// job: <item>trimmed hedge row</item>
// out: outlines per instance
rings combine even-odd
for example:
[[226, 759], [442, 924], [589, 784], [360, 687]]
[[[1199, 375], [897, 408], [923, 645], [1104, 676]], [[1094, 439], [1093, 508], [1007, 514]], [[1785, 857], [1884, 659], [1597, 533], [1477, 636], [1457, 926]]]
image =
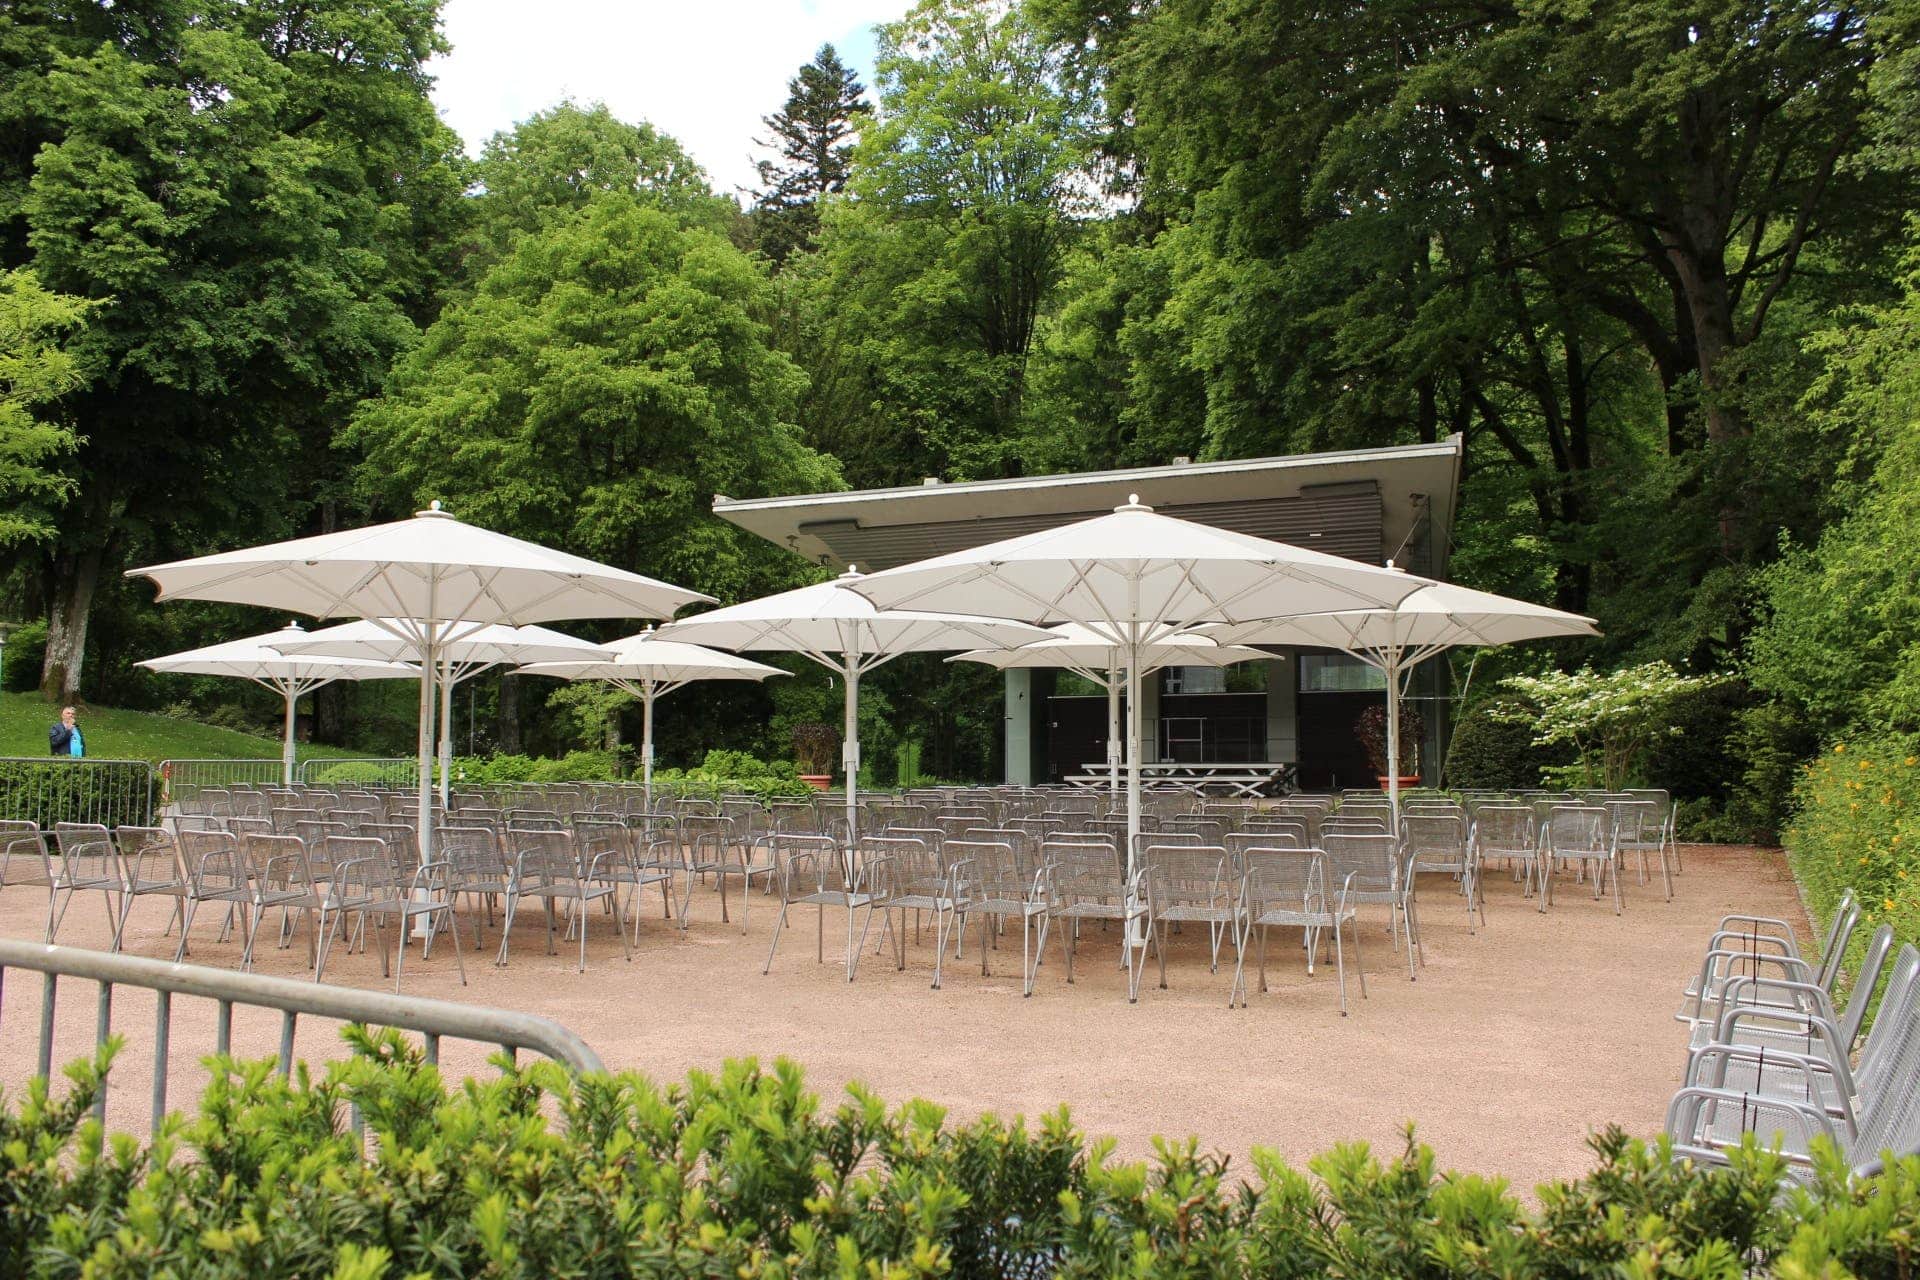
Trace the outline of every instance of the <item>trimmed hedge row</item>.
[[[269, 1062], [222, 1061], [194, 1116], [170, 1118], [153, 1146], [103, 1133], [87, 1112], [111, 1053], [67, 1069], [73, 1087], [56, 1102], [42, 1081], [0, 1110], [0, 1274], [9, 1277], [335, 1277], [340, 1280], [411, 1276], [584, 1277], [1288, 1277], [1909, 1276], [1920, 1225], [1920, 1159], [1853, 1186], [1835, 1169], [1810, 1189], [1777, 1196], [1778, 1159], [1749, 1146], [1726, 1171], [1699, 1172], [1611, 1129], [1593, 1140], [1598, 1165], [1585, 1179], [1539, 1187], [1537, 1209], [1521, 1204], [1502, 1181], [1437, 1172], [1432, 1152], [1414, 1144], [1385, 1161], [1361, 1145], [1340, 1146], [1297, 1171], [1270, 1153], [1254, 1153], [1252, 1180], [1190, 1143], [1162, 1145], [1152, 1163], [1117, 1162], [1055, 1112], [1033, 1129], [991, 1118], [949, 1127], [940, 1108], [919, 1100], [892, 1111], [864, 1090], [826, 1111], [791, 1063], [738, 1062], [664, 1090], [632, 1074], [571, 1080], [556, 1064], [536, 1063], [450, 1089], [396, 1034], [348, 1029], [354, 1057], [282, 1082]], [[356, 1108], [371, 1135], [364, 1146], [347, 1125]]]
[[1852, 886], [1859, 895], [1866, 927], [1856, 932], [1853, 946], [1857, 953], [1878, 923], [1891, 923], [1901, 941], [1920, 944], [1920, 735], [1864, 736], [1837, 743], [1804, 767], [1795, 794], [1796, 812], [1783, 835], [1790, 863], [1816, 917], [1825, 922], [1843, 890]]

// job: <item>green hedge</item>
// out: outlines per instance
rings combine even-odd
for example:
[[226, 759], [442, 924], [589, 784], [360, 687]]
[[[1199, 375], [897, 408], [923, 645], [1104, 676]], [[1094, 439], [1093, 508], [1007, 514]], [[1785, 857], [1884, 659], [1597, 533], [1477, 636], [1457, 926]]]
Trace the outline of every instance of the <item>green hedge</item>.
[[1853, 946], [1862, 948], [1874, 925], [1891, 922], [1902, 941], [1920, 943], [1920, 734], [1854, 738], [1834, 745], [1805, 767], [1796, 791], [1796, 812], [1783, 835], [1792, 867], [1815, 915], [1824, 921], [1846, 887], [1857, 889], [1868, 927], [1857, 931]]
[[0, 760], [0, 819], [27, 820], [50, 830], [59, 821], [102, 823], [110, 827], [152, 825], [157, 786], [152, 768], [144, 761], [75, 761], [50, 756], [42, 760]]
[[[1920, 1159], [1853, 1187], [1836, 1171], [1810, 1190], [1775, 1196], [1779, 1160], [1748, 1146], [1727, 1171], [1699, 1172], [1612, 1129], [1594, 1138], [1597, 1166], [1585, 1179], [1541, 1186], [1528, 1206], [1501, 1181], [1438, 1172], [1431, 1151], [1413, 1144], [1387, 1160], [1356, 1144], [1337, 1147], [1299, 1170], [1262, 1151], [1246, 1172], [1191, 1143], [1162, 1145], [1151, 1163], [1118, 1162], [1056, 1112], [1034, 1128], [990, 1118], [949, 1126], [940, 1108], [919, 1100], [892, 1111], [864, 1090], [825, 1110], [792, 1065], [739, 1062], [664, 1090], [632, 1074], [571, 1081], [557, 1065], [539, 1062], [452, 1089], [394, 1034], [348, 1030], [355, 1056], [283, 1082], [270, 1063], [222, 1060], [193, 1117], [170, 1117], [154, 1145], [103, 1133], [86, 1114], [109, 1054], [68, 1070], [73, 1086], [56, 1102], [40, 1080], [0, 1111], [0, 1275], [32, 1279], [170, 1276], [240, 1280], [288, 1276], [367, 1280], [385, 1277], [1059, 1277], [1595, 1277], [1908, 1276], [1920, 1223]], [[347, 1124], [357, 1112], [372, 1137], [364, 1148]]]
[[1501, 711], [1529, 707], [1523, 699], [1501, 695], [1478, 703], [1459, 717], [1447, 748], [1445, 783], [1453, 789], [1502, 789], [1540, 786], [1543, 768], [1572, 763], [1573, 753], [1564, 746], [1534, 746], [1532, 723], [1499, 719]]

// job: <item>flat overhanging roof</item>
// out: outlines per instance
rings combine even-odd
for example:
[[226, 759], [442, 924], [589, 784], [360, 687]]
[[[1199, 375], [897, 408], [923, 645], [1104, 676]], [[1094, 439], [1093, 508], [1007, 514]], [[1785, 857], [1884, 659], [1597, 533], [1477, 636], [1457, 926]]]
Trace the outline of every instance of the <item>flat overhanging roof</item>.
[[1444, 577], [1463, 448], [1458, 434], [1437, 443], [1301, 455], [754, 499], [714, 498], [716, 515], [823, 565], [873, 571], [1106, 513], [1132, 496], [1166, 514], [1376, 563], [1392, 557], [1409, 570]]

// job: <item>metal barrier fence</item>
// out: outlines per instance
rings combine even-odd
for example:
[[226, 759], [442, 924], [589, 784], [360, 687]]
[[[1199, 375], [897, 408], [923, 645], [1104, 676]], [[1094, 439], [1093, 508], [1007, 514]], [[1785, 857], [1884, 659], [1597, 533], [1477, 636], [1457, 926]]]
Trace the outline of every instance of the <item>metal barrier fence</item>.
[[[0, 939], [0, 1019], [4, 1018], [5, 977], [10, 968], [43, 975], [36, 1075], [51, 1077], [58, 979], [65, 977], [97, 983], [96, 1046], [113, 1034], [111, 1011], [115, 986], [139, 987], [157, 992], [150, 1126], [156, 1134], [166, 1111], [172, 997], [179, 994], [217, 1001], [214, 1053], [228, 1053], [235, 1005], [278, 1010], [282, 1015], [278, 1062], [281, 1075], [290, 1074], [297, 1021], [301, 1014], [421, 1033], [427, 1061], [438, 1063], [442, 1038], [497, 1045], [512, 1058], [521, 1048], [540, 1053], [579, 1073], [604, 1071], [600, 1058], [579, 1036], [555, 1021], [538, 1015], [427, 998], [327, 986], [309, 982], [69, 947]], [[107, 1095], [104, 1085], [94, 1109], [104, 1122]]]
[[77, 759], [50, 757], [0, 757], [0, 819], [32, 821], [47, 830], [60, 821], [98, 823], [113, 827], [121, 825], [152, 825], [157, 799], [157, 782], [152, 762], [141, 760]]
[[312, 758], [299, 763], [296, 775], [298, 781], [304, 784], [324, 783], [331, 776], [336, 781], [402, 786], [416, 786], [419, 774], [417, 761], [413, 758]]
[[203, 789], [224, 788], [236, 785], [279, 786], [285, 781], [285, 767], [282, 759], [163, 759], [158, 768], [162, 792], [161, 804], [192, 803]]

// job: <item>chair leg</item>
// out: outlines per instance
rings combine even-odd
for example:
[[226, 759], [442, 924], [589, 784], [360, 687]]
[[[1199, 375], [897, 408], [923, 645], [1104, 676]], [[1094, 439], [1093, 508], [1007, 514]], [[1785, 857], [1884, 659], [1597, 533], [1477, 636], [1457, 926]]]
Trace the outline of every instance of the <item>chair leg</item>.
[[[1344, 950], [1340, 933], [1339, 923], [1336, 918], [1333, 929], [1337, 980], [1339, 990], [1340, 1010], [1342, 1018], [1349, 1016], [1344, 977]], [[1357, 951], [1357, 928], [1356, 930], [1356, 953]]]
[[181, 962], [187, 951], [191, 921], [198, 901], [192, 898], [182, 899], [185, 905], [174, 961], [177, 964]]
[[457, 927], [457, 918], [454, 911], [452, 895], [449, 893], [444, 909], [448, 917], [448, 924], [447, 928], [456, 957], [456, 966], [462, 987], [467, 985], [462, 950]]
[[787, 915], [787, 904], [783, 901], [777, 914], [775, 923], [766, 960], [763, 966], [763, 976], [770, 973], [771, 964], [775, 954], [780, 936], [785, 924]]

